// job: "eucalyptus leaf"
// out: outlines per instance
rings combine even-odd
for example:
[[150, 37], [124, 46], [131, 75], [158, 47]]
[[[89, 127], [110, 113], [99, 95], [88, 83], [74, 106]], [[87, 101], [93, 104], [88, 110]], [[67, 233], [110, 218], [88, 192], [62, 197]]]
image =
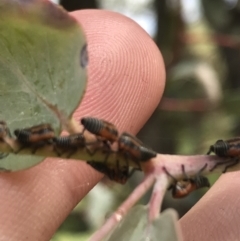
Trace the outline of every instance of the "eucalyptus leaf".
[[[39, 0], [0, 0], [0, 104], [0, 120], [6, 121], [11, 131], [17, 128], [24, 128], [43, 123], [50, 123], [56, 130], [56, 134], [58, 134], [61, 126], [60, 119], [64, 116], [69, 119], [73, 112], [78, 106], [84, 94], [86, 83], [86, 64], [87, 66], [86, 41], [83, 32], [76, 20], [61, 8], [49, 1]], [[0, 161], [0, 167], [11, 171], [24, 169], [41, 162], [44, 158], [10, 155]]]
[[105, 241], [125, 241], [123, 240], [134, 241], [138, 240], [141, 241], [178, 241], [182, 240], [180, 233], [180, 228], [178, 227], [176, 211], [172, 209], [168, 209], [163, 212], [156, 220], [151, 223], [148, 223], [148, 208], [144, 206], [136, 206], [127, 214], [123, 220], [110, 235]]

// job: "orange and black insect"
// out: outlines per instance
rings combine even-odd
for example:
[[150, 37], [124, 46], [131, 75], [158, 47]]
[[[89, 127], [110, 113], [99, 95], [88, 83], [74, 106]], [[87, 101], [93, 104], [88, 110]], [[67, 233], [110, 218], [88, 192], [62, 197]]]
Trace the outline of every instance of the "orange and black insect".
[[[9, 129], [6, 123], [7, 122], [1, 121], [0, 122], [0, 140], [1, 142], [5, 142], [5, 139], [12, 136], [11, 135], [11, 134]], [[0, 159], [4, 158], [10, 154], [7, 153], [0, 153]]]
[[[148, 160], [154, 157], [156, 157], [157, 153], [148, 148], [144, 146], [142, 142], [134, 136], [126, 132], [122, 133], [120, 137], [118, 137], [118, 131], [116, 127], [111, 123], [107, 122], [107, 121], [91, 117], [86, 117], [81, 119], [81, 122], [84, 127], [84, 130], [88, 130], [90, 133], [94, 134], [107, 146], [109, 151], [111, 151], [110, 144], [114, 142], [118, 142], [118, 152], [122, 153], [125, 157], [127, 162], [129, 157], [134, 160], [140, 168], [139, 162], [143, 162]], [[107, 155], [105, 162], [108, 157]]]
[[235, 138], [227, 140], [219, 140], [213, 145], [211, 145], [209, 150], [207, 154], [209, 155], [212, 152], [221, 157], [235, 157], [240, 155], [240, 137], [236, 137], [238, 138]]
[[[108, 157], [112, 151], [110, 146], [113, 142], [117, 141], [118, 137], [118, 131], [116, 127], [116, 126], [111, 123], [101, 119], [90, 117], [85, 117], [81, 119], [81, 123], [84, 127], [83, 134], [85, 130], [86, 130], [95, 135], [96, 135], [97, 139], [97, 142], [103, 143], [104, 146], [102, 146], [107, 148], [101, 148], [106, 154], [106, 156], [104, 162], [105, 164], [107, 161]], [[97, 148], [96, 150], [95, 148], [95, 152], [99, 149]]]
[[[23, 148], [29, 146], [37, 148], [33, 150], [33, 154], [39, 147], [46, 145], [44, 144], [52, 144], [53, 139], [55, 136], [54, 130], [53, 129], [50, 124], [41, 124], [28, 128], [20, 129], [16, 129], [14, 132], [15, 135], [17, 139], [17, 141], [23, 145]], [[19, 150], [20, 151], [22, 148]]]
[[72, 154], [78, 150], [78, 148], [85, 148], [86, 146], [86, 151], [91, 155], [95, 154], [91, 152], [90, 151], [86, 145], [85, 139], [83, 135], [84, 134], [71, 134], [73, 135], [57, 137], [53, 139], [53, 141], [55, 145], [55, 147], [63, 151], [61, 152], [63, 153], [67, 151], [69, 153], [67, 157], [69, 158]]
[[168, 176], [169, 175], [174, 181], [174, 183], [167, 189], [170, 190], [171, 188], [173, 198], [183, 198], [190, 194], [192, 192], [198, 189], [205, 187], [210, 187], [209, 179], [199, 174], [206, 168], [207, 164], [199, 171], [199, 172], [196, 176], [192, 178], [188, 177], [185, 171], [184, 165], [182, 165], [182, 171], [185, 177], [184, 179], [179, 181], [169, 173], [165, 167], [164, 166], [164, 170]]
[[16, 129], [14, 132], [15, 136], [16, 136], [18, 141], [22, 143], [36, 143], [48, 141], [54, 138], [55, 136], [54, 130], [53, 129], [50, 124], [42, 124], [40, 125], [35, 126], [28, 128], [20, 129]]
[[81, 123], [84, 127], [84, 131], [86, 128], [86, 130], [95, 135], [99, 137], [103, 140], [108, 141], [111, 143], [117, 141], [118, 137], [118, 131], [116, 127], [111, 123], [104, 120], [91, 117], [85, 117], [81, 119]]
[[[240, 137], [237, 137], [232, 139], [226, 140], [219, 140], [213, 145], [211, 145], [207, 155], [210, 155], [211, 153], [212, 152], [216, 154], [217, 156], [222, 157], [228, 157], [231, 159], [227, 161], [229, 163], [225, 168], [223, 171], [223, 173], [227, 171], [227, 169], [239, 163], [240, 153]], [[223, 161], [218, 163], [210, 170], [213, 170], [218, 166], [226, 163], [226, 161]]]
[[124, 132], [125, 133], [122, 133], [118, 140], [119, 151], [123, 153], [124, 154], [126, 158], [131, 158], [140, 166], [139, 162], [144, 162], [154, 157], [156, 157], [157, 153], [154, 151], [144, 146], [142, 142], [134, 136], [128, 133]]
[[121, 184], [125, 184], [129, 178], [132, 174], [132, 173], [133, 172], [129, 173], [129, 168], [126, 166], [121, 167], [111, 168], [107, 166], [103, 163], [92, 161], [88, 161], [87, 163], [93, 167], [93, 168], [102, 173], [106, 175], [109, 179]]

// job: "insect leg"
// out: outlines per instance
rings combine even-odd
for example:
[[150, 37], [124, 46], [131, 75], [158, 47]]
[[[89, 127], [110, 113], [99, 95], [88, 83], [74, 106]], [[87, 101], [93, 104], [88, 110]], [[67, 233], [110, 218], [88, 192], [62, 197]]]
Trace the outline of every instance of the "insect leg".
[[222, 173], [225, 173], [226, 172], [228, 168], [232, 167], [239, 163], [239, 161], [240, 161], [238, 157], [237, 157], [235, 158], [234, 158], [230, 164], [225, 167]]
[[207, 167], [207, 162], [199, 171], [196, 175], [195, 179], [194, 180], [197, 189], [205, 187], [210, 187], [210, 185], [209, 181], [207, 177], [201, 175], [201, 174]]
[[137, 168], [132, 168], [130, 172], [128, 174], [128, 178], [129, 178], [136, 172], [134, 171], [139, 171], [139, 169]]
[[171, 184], [170, 185], [167, 189], [168, 190], [173, 190], [173, 193], [175, 191], [177, 182], [178, 182], [176, 178], [170, 174], [166, 168], [167, 167], [163, 167], [163, 171], [169, 176], [173, 179], [173, 183]]
[[[85, 143], [85, 148], [87, 153], [91, 156], [93, 156], [97, 151], [101, 149], [102, 148], [98, 146], [92, 151], [87, 147], [93, 145], [94, 145], [98, 143], [103, 143], [105, 145], [103, 141], [98, 138], [95, 138], [98, 140], [94, 141]], [[109, 145], [108, 147], [107, 145], [108, 149], [110, 149]]]
[[35, 154], [38, 149], [40, 146], [33, 146], [33, 148], [31, 152], [33, 154]]
[[48, 140], [46, 141], [41, 141], [37, 143], [36, 144], [31, 146], [32, 148], [32, 154], [35, 154], [38, 149], [45, 146], [45, 145], [49, 145], [50, 143]]
[[24, 149], [28, 147], [22, 144], [21, 145], [21, 146], [18, 150], [14, 152], [14, 154], [18, 154], [20, 152]]
[[184, 176], [183, 182], [184, 181], [189, 181], [189, 179], [188, 175], [187, 175], [185, 170], [185, 166], [182, 164], [181, 166], [182, 172]]
[[179, 181], [173, 176], [172, 176], [166, 168], [167, 167], [163, 167], [163, 171], [169, 176], [173, 179], [174, 183], [177, 183]]
[[64, 153], [60, 153], [57, 148], [55, 144], [56, 143], [51, 144], [53, 145], [53, 150], [57, 155], [59, 157]]
[[212, 153], [210, 152], [214, 152], [213, 151], [212, 145], [209, 149], [209, 150], [206, 154], [206, 155], [210, 155]]
[[84, 127], [81, 134], [83, 135], [86, 130], [86, 128]]
[[76, 148], [70, 148], [72, 149], [66, 156], [66, 158], [70, 158], [77, 150], [77, 146]]
[[97, 147], [92, 151], [87, 147], [89, 146], [96, 143], [97, 142], [94, 143], [86, 143], [85, 148], [87, 153], [91, 156], [92, 156], [101, 148]]
[[130, 152], [125, 152], [124, 154], [125, 160], [128, 166], [129, 166], [129, 158], [132, 158], [132, 161], [137, 164], [138, 168], [137, 169], [141, 171], [142, 170], [139, 160], [135, 158], [130, 154], [128, 153]]
[[198, 175], [202, 173], [207, 167], [207, 163], [199, 170]]
[[226, 164], [226, 161], [221, 161], [223, 162], [219, 162], [214, 165], [209, 171], [211, 172], [219, 166], [222, 165]]

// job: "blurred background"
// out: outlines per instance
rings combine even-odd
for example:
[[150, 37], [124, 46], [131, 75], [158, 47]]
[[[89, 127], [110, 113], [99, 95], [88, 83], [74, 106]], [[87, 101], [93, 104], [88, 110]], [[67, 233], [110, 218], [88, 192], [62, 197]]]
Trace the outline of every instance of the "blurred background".
[[[79, 9], [93, 8], [106, 9], [120, 13], [131, 18], [144, 28], [154, 40], [162, 52], [167, 72], [167, 83], [163, 98], [155, 112], [138, 135], [143, 142], [158, 152], [172, 154], [189, 155], [206, 153], [210, 145], [219, 139], [226, 139], [240, 134], [240, 112], [238, 108], [240, 101], [240, 2], [236, 0], [144, 0], [61, 0], [54, 2], [63, 6], [66, 10], [71, 11]], [[106, 179], [99, 183], [73, 211], [60, 228], [52, 240], [57, 241], [87, 240], [91, 232], [101, 226], [107, 216], [111, 214], [133, 190], [143, 177], [141, 173], [137, 173], [123, 186], [113, 183]], [[171, 198], [171, 193], [167, 193], [163, 204], [164, 208], [172, 207], [176, 209], [181, 217], [196, 203], [207, 190], [200, 190], [181, 200], [175, 200]], [[146, 204], [149, 199], [150, 191], [140, 202]], [[213, 175], [209, 178], [212, 184], [219, 176]]]

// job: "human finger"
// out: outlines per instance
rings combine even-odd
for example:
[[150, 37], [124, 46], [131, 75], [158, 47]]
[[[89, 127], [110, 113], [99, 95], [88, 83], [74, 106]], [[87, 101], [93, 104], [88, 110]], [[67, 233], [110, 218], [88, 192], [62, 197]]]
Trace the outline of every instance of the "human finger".
[[239, 195], [240, 191], [240, 186], [236, 184], [240, 182], [239, 172], [233, 172], [222, 175], [213, 186], [195, 206], [180, 220], [180, 224], [182, 228], [183, 233], [184, 241], [189, 241], [193, 240], [196, 241], [205, 240], [218, 241], [222, 241], [229, 240], [227, 241], [239, 240], [239, 236], [240, 236], [238, 224], [240, 220], [240, 199]]
[[[89, 54], [88, 79], [87, 91], [82, 102], [74, 116], [78, 120], [83, 116], [89, 115], [99, 117], [115, 123], [121, 130], [126, 130], [135, 133], [139, 130], [151, 114], [157, 105], [163, 92], [165, 75], [162, 58], [157, 48], [149, 36], [133, 21], [119, 14], [100, 10], [87, 10], [71, 13], [82, 25], [87, 37]], [[28, 170], [7, 174], [0, 174], [1, 197], [0, 202], [0, 214], [1, 237], [6, 240], [49, 240], [55, 231], [72, 209], [91, 188], [103, 177], [83, 162], [57, 159], [48, 159], [42, 163]]]

